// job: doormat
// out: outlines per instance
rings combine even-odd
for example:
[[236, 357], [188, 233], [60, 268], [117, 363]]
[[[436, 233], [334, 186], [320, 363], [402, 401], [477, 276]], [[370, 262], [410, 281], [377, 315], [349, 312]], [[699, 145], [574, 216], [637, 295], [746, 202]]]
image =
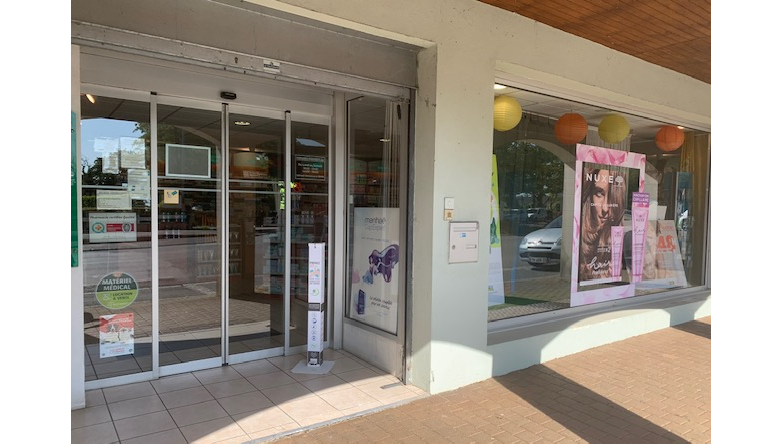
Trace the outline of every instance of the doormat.
[[294, 373], [307, 374], [328, 374], [334, 365], [335, 361], [328, 361], [324, 360], [322, 364], [318, 366], [308, 366], [306, 360], [302, 360], [291, 370], [293, 374]]

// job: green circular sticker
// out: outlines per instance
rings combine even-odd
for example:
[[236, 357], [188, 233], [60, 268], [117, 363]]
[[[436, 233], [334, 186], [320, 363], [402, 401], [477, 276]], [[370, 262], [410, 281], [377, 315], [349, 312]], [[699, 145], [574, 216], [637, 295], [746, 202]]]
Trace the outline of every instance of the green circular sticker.
[[138, 285], [135, 279], [131, 275], [121, 272], [114, 272], [102, 278], [96, 288], [96, 297], [100, 304], [106, 308], [114, 310], [125, 308], [134, 302], [138, 295]]

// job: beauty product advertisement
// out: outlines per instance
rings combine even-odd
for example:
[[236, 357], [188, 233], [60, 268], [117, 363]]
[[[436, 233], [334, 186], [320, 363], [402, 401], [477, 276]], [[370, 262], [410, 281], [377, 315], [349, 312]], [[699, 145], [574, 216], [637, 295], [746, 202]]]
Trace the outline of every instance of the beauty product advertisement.
[[352, 298], [350, 312], [351, 318], [396, 335], [397, 329], [400, 268], [398, 264], [400, 259], [399, 236], [399, 208], [369, 208], [365, 207], [354, 209], [354, 219], [351, 294]]
[[624, 214], [626, 207], [627, 185], [627, 169], [599, 164], [584, 163], [581, 182], [580, 223], [580, 251], [578, 271], [579, 285], [584, 286], [601, 284], [615, 281], [613, 273], [613, 227], [622, 226]]
[[630, 221], [627, 211], [630, 192], [644, 192], [646, 156], [642, 154], [581, 144], [576, 146], [575, 181], [572, 232], [570, 303], [573, 307], [635, 296], [635, 285], [623, 275], [622, 263], [629, 264], [625, 242], [629, 242]]
[[687, 285], [682, 254], [675, 221], [671, 220], [658, 220], [656, 230], [656, 245], [655, 264], [656, 278], [665, 288], [682, 287], [686, 287]]
[[649, 221], [648, 226], [644, 251], [643, 270], [642, 280], [636, 287], [640, 290], [665, 289], [681, 287], [687, 287], [687, 282], [684, 267], [684, 263], [678, 239], [679, 234], [676, 225], [676, 221], [670, 220], [658, 220], [656, 221]]
[[500, 211], [500, 204], [498, 186], [497, 161], [496, 155], [493, 155], [492, 164], [491, 189], [491, 213], [489, 262], [488, 291], [488, 306], [503, 304], [505, 300], [501, 244]]
[[612, 252], [612, 260], [611, 264], [612, 276], [614, 280], [621, 281], [622, 259], [624, 228], [623, 226], [611, 226]]
[[649, 193], [644, 193], [634, 192], [632, 199], [632, 245], [631, 249], [632, 253], [632, 271], [631, 282], [636, 283], [641, 282], [643, 278], [644, 261], [646, 242], [647, 226], [649, 218]]

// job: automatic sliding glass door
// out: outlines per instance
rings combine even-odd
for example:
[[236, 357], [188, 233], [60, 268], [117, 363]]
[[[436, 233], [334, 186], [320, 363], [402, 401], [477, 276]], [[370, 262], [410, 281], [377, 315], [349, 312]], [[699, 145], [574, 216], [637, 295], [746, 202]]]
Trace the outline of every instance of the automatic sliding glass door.
[[192, 362], [197, 362], [199, 368], [222, 364], [221, 338], [222, 334], [223, 297], [222, 264], [223, 253], [222, 198], [223, 171], [220, 167], [223, 141], [222, 113], [220, 104], [178, 103], [157, 105], [157, 138], [158, 188], [155, 198], [158, 206], [159, 312], [159, 363], [161, 367]]
[[[89, 235], [83, 256], [89, 278], [86, 294], [98, 294], [97, 279], [135, 279], [134, 304], [121, 308], [112, 302], [90, 303], [86, 312], [94, 321], [87, 326], [94, 380], [157, 370], [160, 376], [303, 351], [307, 342], [308, 243], [326, 242], [325, 255], [329, 258], [329, 138], [328, 115], [308, 123], [303, 117], [292, 123], [291, 113], [161, 96], [149, 103], [100, 97], [96, 103], [104, 110], [88, 112], [82, 129], [93, 147], [82, 151], [97, 160], [87, 172], [84, 189], [92, 205], [85, 207]], [[136, 344], [129, 359], [118, 354], [117, 346]], [[121, 110], [118, 119], [96, 119], [116, 109]], [[131, 220], [130, 231], [113, 232], [117, 220], [121, 230]], [[152, 264], [156, 264], [156, 279], [152, 281]]]
[[229, 351], [233, 360], [271, 355], [275, 352], [289, 354], [303, 350], [307, 342], [307, 311], [308, 247], [310, 243], [326, 242], [325, 255], [329, 253], [329, 127], [324, 123], [292, 120], [290, 112], [274, 116], [257, 116], [241, 108], [233, 108], [229, 120], [229, 243]]
[[284, 293], [283, 276], [286, 271], [283, 259], [285, 252], [283, 241], [288, 224], [283, 210], [284, 196], [283, 181], [285, 168], [286, 136], [286, 123], [283, 112], [265, 117], [233, 110], [228, 119], [229, 146], [228, 213], [228, 347], [232, 362], [283, 353], [285, 331], [282, 327], [284, 315]]

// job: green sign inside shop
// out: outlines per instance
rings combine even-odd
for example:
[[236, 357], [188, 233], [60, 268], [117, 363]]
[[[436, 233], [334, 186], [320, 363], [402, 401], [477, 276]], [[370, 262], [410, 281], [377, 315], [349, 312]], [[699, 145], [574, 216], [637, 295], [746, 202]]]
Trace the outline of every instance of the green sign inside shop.
[[76, 127], [76, 113], [72, 111], [71, 114], [71, 267], [76, 267], [79, 265], [78, 238], [78, 222], [77, 199], [78, 195], [77, 186], [77, 175], [78, 177], [77, 158]]
[[99, 303], [104, 307], [113, 310], [122, 309], [132, 304], [136, 299], [139, 292], [139, 288], [137, 282], [131, 275], [121, 272], [114, 272], [103, 277], [100, 281], [96, 288], [96, 297]]

